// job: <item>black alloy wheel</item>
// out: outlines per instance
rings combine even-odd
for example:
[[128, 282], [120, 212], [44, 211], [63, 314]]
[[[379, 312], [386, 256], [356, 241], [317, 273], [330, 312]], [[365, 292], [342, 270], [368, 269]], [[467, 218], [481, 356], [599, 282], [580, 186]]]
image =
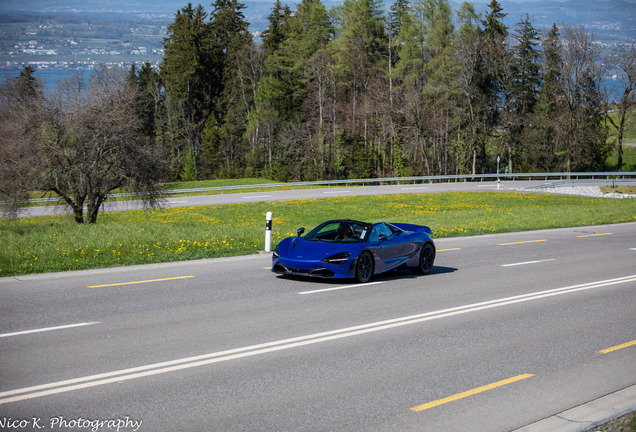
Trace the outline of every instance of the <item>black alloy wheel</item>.
[[369, 252], [362, 252], [360, 256], [358, 257], [355, 268], [355, 280], [360, 283], [365, 283], [369, 281], [373, 273], [373, 258]]
[[419, 266], [415, 269], [413, 269], [413, 272], [425, 275], [429, 274], [433, 268], [435, 257], [435, 250], [433, 246], [429, 243], [425, 243], [422, 248], [420, 252], [419, 262]]

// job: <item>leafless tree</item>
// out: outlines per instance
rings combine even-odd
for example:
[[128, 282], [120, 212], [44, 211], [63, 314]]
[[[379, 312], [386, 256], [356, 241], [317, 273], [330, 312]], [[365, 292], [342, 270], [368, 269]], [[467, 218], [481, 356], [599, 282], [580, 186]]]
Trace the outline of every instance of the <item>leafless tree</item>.
[[602, 49], [596, 42], [595, 35], [590, 33], [582, 26], [561, 25], [563, 40], [562, 61], [563, 92], [561, 103], [564, 110], [565, 119], [562, 132], [566, 145], [567, 156], [566, 163], [568, 173], [572, 171], [577, 160], [591, 160], [591, 155], [599, 145], [604, 145], [605, 138], [602, 134], [602, 130], [595, 122], [601, 114], [602, 106], [599, 87], [603, 73], [603, 67], [601, 59]]
[[[0, 90], [2, 120], [0, 142], [3, 157], [0, 161], [4, 179], [8, 174], [20, 179], [19, 191], [39, 191], [55, 193], [71, 208], [77, 223], [95, 223], [101, 205], [115, 189], [137, 192], [147, 207], [158, 207], [161, 203], [160, 181], [164, 179], [167, 160], [153, 143], [143, 136], [139, 118], [135, 116], [136, 91], [126, 79], [126, 70], [99, 68], [87, 81], [82, 75], [75, 75], [58, 83], [56, 89], [51, 91], [38, 90], [27, 95], [15, 81], [6, 81]], [[83, 212], [86, 205], [86, 218]]]
[[317, 137], [317, 150], [320, 160], [320, 174], [325, 178], [327, 173], [328, 143], [326, 138], [328, 122], [330, 122], [329, 111], [336, 103], [335, 96], [332, 90], [336, 83], [336, 80], [333, 69], [333, 62], [327, 50], [319, 50], [308, 62], [305, 69], [306, 75], [308, 79], [307, 88], [307, 96], [304, 107], [308, 117]]
[[618, 165], [617, 170], [622, 172], [623, 152], [623, 138], [625, 126], [627, 122], [633, 114], [636, 106], [636, 46], [633, 44], [624, 44], [616, 47], [611, 54], [610, 59], [610, 64], [618, 70], [617, 80], [620, 84], [617, 89], [620, 93], [616, 105], [616, 109], [618, 113], [618, 117], [617, 122], [612, 118], [606, 109], [606, 117], [609, 121], [618, 131], [617, 137], [615, 142], [618, 158]]
[[[235, 81], [237, 85], [237, 90], [234, 100], [235, 110], [239, 119], [243, 124], [248, 124], [247, 128], [246, 137], [250, 143], [252, 151], [256, 151], [262, 136], [259, 111], [262, 106], [262, 104], [256, 102], [261, 83], [266, 73], [266, 54], [263, 48], [252, 44], [241, 50], [236, 56]], [[250, 109], [255, 111], [254, 115], [250, 118]]]
[[463, 154], [464, 163], [468, 173], [477, 174], [477, 157], [484, 147], [484, 140], [480, 131], [485, 127], [485, 108], [487, 104], [478, 84], [478, 73], [481, 67], [480, 56], [483, 42], [477, 30], [462, 32], [455, 45], [455, 58], [458, 65], [458, 71], [456, 75], [456, 87], [459, 93], [457, 109], [463, 119], [459, 127], [465, 143], [459, 151]]

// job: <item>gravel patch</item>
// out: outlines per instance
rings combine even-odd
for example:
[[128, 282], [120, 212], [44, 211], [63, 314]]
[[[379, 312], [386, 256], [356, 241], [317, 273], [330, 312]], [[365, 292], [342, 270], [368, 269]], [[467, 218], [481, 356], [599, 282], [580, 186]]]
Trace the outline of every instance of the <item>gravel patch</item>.
[[536, 192], [557, 194], [566, 195], [572, 195], [594, 197], [617, 198], [636, 198], [636, 195], [632, 194], [622, 194], [618, 193], [614, 194], [613, 193], [603, 194], [599, 186], [573, 186], [569, 187], [559, 187], [535, 189], [519, 189], [528, 192]]

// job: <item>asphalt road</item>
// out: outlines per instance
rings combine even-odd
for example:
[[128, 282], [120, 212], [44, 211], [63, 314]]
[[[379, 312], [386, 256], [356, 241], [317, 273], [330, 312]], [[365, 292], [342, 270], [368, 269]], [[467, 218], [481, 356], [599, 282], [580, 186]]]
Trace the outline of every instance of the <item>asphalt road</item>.
[[270, 256], [262, 255], [0, 279], [0, 430], [108, 430], [109, 421], [121, 431], [509, 431], [636, 383], [636, 335], [636, 223], [438, 240], [438, 254], [433, 274], [421, 277], [402, 271], [361, 284], [285, 278], [270, 273]]
[[[411, 184], [376, 186], [324, 187], [309, 189], [275, 191], [245, 191], [241, 193], [232, 193], [209, 195], [190, 196], [174, 198], [167, 198], [165, 207], [177, 207], [271, 201], [302, 199], [318, 199], [331, 197], [420, 193], [463, 192], [492, 191], [517, 192], [519, 189], [556, 182], [554, 180], [548, 181], [532, 180], [534, 181], [513, 181], [455, 182], [451, 183]], [[60, 206], [29, 207], [21, 216], [38, 216], [55, 214], [60, 212], [69, 211], [68, 207]], [[111, 211], [134, 210], [141, 208], [141, 204], [138, 200], [131, 202], [105, 202], [103, 211]], [[599, 186], [605, 183], [590, 182], [577, 184]], [[611, 181], [607, 184], [611, 186]]]

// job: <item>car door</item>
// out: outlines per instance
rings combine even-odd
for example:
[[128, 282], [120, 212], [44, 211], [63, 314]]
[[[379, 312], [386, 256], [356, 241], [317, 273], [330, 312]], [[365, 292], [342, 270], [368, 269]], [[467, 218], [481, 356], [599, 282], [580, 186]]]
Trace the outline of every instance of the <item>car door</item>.
[[[369, 240], [375, 247], [375, 263], [376, 267], [375, 272], [380, 272], [395, 265], [401, 261], [403, 245], [399, 237], [399, 232], [394, 233], [389, 226], [383, 223], [376, 223], [371, 229]], [[380, 240], [380, 236], [386, 236], [386, 240]]]

